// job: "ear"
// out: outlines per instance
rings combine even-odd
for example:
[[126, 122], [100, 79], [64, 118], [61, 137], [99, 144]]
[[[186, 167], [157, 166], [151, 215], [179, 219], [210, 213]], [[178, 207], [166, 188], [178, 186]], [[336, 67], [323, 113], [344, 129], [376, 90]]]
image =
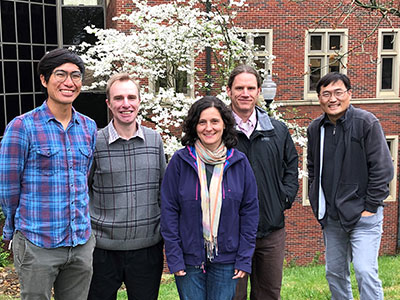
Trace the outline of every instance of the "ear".
[[42, 85], [46, 88], [47, 88], [47, 83], [43, 74], [40, 74], [40, 80]]
[[227, 94], [230, 98], [231, 96], [231, 89], [227, 86], [226, 88]]
[[110, 107], [110, 102], [107, 98], [105, 101], [108, 107], [109, 109]]

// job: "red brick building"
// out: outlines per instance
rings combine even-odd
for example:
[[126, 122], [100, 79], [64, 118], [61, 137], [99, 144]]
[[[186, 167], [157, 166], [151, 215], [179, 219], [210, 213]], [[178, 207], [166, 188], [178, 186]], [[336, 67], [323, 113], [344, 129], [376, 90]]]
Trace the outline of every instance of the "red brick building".
[[[371, 111], [379, 118], [385, 131], [395, 167], [395, 177], [391, 185], [390, 196], [386, 201], [383, 237], [380, 254], [395, 254], [398, 246], [399, 209], [398, 198], [398, 142], [400, 119], [400, 18], [392, 17], [392, 25], [385, 21], [381, 22], [375, 32], [371, 33], [379, 19], [373, 12], [360, 10], [346, 17], [349, 8], [345, 6], [337, 8], [339, 1], [305, 0], [297, 3], [289, 0], [247, 0], [246, 5], [237, 12], [236, 25], [244, 29], [243, 33], [249, 43], [260, 45], [257, 62], [260, 67], [270, 68], [278, 88], [275, 101], [283, 104], [283, 109], [296, 107], [297, 121], [304, 126], [321, 113], [315, 91], [315, 82], [328, 71], [339, 71], [347, 74], [353, 82], [353, 105]], [[41, 104], [44, 99], [35, 71], [36, 64], [45, 51], [90, 40], [90, 36], [83, 34], [82, 28], [89, 24], [107, 28], [112, 27], [122, 30], [128, 29], [127, 24], [111, 22], [111, 17], [130, 11], [133, 7], [133, 0], [47, 0], [43, 1], [1, 0], [0, 5], [0, 117], [0, 139], [6, 125], [12, 118]], [[305, 178], [300, 180], [300, 190], [292, 209], [287, 212], [287, 261], [306, 264], [320, 257], [324, 250], [321, 229], [314, 217], [308, 204]], [[83, 93], [76, 103], [77, 109], [94, 118], [100, 127], [108, 123], [103, 93]], [[272, 53], [276, 58], [272, 68], [263, 64], [263, 57]], [[300, 168], [305, 168], [303, 149], [299, 148]], [[205, 56], [195, 62], [205, 70]], [[371, 37], [360, 47], [363, 38], [370, 33]], [[336, 61], [340, 55], [349, 51], [350, 55]], [[152, 0], [151, 4], [164, 3], [168, 0]]]

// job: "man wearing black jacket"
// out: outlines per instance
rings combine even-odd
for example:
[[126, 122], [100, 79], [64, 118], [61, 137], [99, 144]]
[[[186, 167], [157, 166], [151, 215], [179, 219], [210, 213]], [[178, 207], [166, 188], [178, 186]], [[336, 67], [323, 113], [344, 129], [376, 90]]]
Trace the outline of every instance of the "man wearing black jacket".
[[[240, 65], [233, 70], [229, 78], [227, 89], [228, 95], [231, 99], [233, 113], [237, 124], [238, 134], [238, 142], [237, 149], [245, 153], [253, 169], [257, 182], [260, 214], [255, 251], [252, 262], [252, 272], [250, 277], [251, 285], [250, 300], [275, 300], [280, 299], [280, 294], [285, 247], [284, 210], [290, 208], [296, 196], [298, 188], [298, 155], [287, 127], [280, 121], [270, 118], [266, 112], [256, 106], [261, 88], [261, 78], [255, 69], [246, 65]], [[236, 291], [235, 300], [247, 300], [247, 276], [239, 280]]]
[[326, 277], [334, 300], [353, 299], [350, 277], [350, 262], [353, 262], [361, 300], [383, 300], [382, 286], [378, 276], [378, 255], [382, 232], [383, 212], [383, 201], [389, 194], [389, 183], [393, 177], [393, 164], [383, 131], [378, 120], [372, 113], [350, 106], [352, 93], [350, 81], [346, 75], [338, 73], [328, 73], [316, 84], [320, 105], [324, 113], [312, 122], [308, 128], [308, 148], [309, 198], [314, 213], [323, 228], [326, 264]]

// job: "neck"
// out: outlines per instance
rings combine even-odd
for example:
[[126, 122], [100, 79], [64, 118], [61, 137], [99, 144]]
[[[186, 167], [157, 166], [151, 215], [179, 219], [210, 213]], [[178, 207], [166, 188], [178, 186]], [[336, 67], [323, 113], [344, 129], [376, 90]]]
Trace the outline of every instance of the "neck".
[[66, 129], [72, 117], [72, 104], [60, 104], [55, 102], [48, 99], [47, 104], [49, 109], [54, 116], [56, 120], [57, 120], [63, 125], [64, 129]]
[[247, 122], [251, 116], [254, 110], [253, 110], [249, 112], [240, 112], [233, 110], [238, 117], [244, 122]]
[[136, 121], [130, 124], [121, 124], [117, 122], [116, 123], [114, 119], [113, 123], [114, 127], [119, 135], [120, 136], [123, 138], [128, 139], [135, 135], [135, 134], [137, 130], [138, 126]]

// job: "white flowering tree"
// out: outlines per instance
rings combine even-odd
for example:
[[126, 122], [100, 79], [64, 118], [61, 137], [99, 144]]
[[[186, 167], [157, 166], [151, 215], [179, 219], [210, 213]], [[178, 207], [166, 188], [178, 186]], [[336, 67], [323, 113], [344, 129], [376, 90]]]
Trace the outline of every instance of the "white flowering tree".
[[[109, 77], [116, 72], [126, 72], [141, 80], [142, 90], [141, 117], [154, 124], [156, 130], [163, 134], [165, 145], [165, 152], [169, 155], [181, 147], [176, 128], [180, 127], [191, 105], [205, 89], [211, 90], [221, 98], [226, 100], [225, 82], [234, 66], [240, 61], [252, 62], [254, 49], [243, 41], [240, 35], [241, 29], [234, 26], [235, 10], [246, 4], [244, 0], [237, 1], [229, 0], [173, 0], [165, 4], [149, 5], [147, 0], [133, 0], [133, 9], [129, 14], [125, 14], [112, 18], [117, 22], [123, 22], [131, 24], [129, 31], [124, 32], [113, 29], [85, 28], [88, 32], [94, 34], [98, 40], [95, 45], [83, 43], [78, 48], [84, 60], [88, 70], [92, 70], [95, 81], [88, 88], [104, 88]], [[219, 78], [214, 78], [215, 85], [209, 85], [204, 77], [204, 70], [197, 66], [196, 60], [207, 48], [211, 49], [213, 56], [213, 72]], [[188, 83], [189, 90], [197, 91], [189, 95], [176, 92], [175, 83], [178, 77], [182, 73], [194, 78], [193, 83]], [[164, 85], [155, 91], [155, 83], [163, 81]], [[205, 6], [206, 2], [209, 6], [206, 13]]]

